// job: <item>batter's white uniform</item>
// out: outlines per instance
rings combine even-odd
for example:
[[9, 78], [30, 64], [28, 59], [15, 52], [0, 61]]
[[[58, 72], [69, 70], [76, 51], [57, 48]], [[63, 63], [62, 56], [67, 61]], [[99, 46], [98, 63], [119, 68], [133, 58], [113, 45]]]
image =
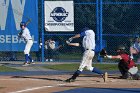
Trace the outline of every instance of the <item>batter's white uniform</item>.
[[29, 29], [26, 27], [25, 28], [23, 31], [22, 35], [21, 35], [23, 39], [24, 37], [24, 39], [26, 43], [25, 49], [24, 50], [24, 54], [28, 54], [29, 55], [31, 47], [32, 47], [33, 43], [32, 37], [31, 37]]
[[82, 43], [85, 50], [84, 55], [83, 53], [82, 61], [78, 70], [83, 71], [84, 68], [86, 67], [87, 70], [93, 71], [94, 66], [93, 68], [92, 65], [92, 60], [95, 54], [94, 49], [95, 51], [95, 34], [93, 30], [87, 30], [85, 31], [81, 33], [80, 32], [80, 37], [85, 36], [83, 38], [83, 42]]

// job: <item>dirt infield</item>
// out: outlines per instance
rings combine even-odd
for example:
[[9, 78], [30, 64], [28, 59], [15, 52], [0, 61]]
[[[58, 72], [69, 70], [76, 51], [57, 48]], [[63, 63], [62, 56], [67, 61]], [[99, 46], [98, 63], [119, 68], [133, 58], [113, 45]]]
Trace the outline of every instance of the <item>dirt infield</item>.
[[44, 75], [40, 76], [0, 76], [0, 93], [47, 93], [58, 92], [72, 89], [81, 88], [140, 88], [140, 80], [129, 80], [121, 79], [117, 78], [120, 76], [110, 75], [109, 74], [109, 78], [107, 82], [103, 82], [103, 80], [101, 76], [97, 75], [81, 75], [80, 78], [79, 76], [75, 82], [69, 83], [64, 82], [64, 80], [70, 77], [70, 75], [47, 75], [43, 76]]

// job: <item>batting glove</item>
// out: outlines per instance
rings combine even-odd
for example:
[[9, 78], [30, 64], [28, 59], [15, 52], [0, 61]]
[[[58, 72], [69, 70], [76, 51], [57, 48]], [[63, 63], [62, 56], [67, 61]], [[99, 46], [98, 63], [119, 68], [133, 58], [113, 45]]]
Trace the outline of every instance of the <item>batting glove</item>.
[[74, 39], [72, 37], [67, 40], [70, 42]]
[[70, 43], [67, 39], [66, 42], [68, 45]]

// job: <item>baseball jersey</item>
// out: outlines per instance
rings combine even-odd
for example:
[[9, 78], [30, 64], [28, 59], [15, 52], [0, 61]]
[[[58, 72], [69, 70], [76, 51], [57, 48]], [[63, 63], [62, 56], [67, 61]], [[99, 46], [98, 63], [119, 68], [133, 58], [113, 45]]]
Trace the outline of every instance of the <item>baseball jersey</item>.
[[25, 30], [21, 30], [23, 31], [22, 36], [23, 37], [25, 41], [32, 40], [32, 38], [30, 34], [30, 32], [28, 28], [23, 29]]
[[90, 49], [94, 50], [95, 48], [95, 34], [93, 30], [87, 30], [85, 31], [84, 31], [80, 33], [80, 37], [84, 37], [83, 38], [82, 44], [85, 50]]
[[131, 67], [136, 66], [133, 60], [131, 59], [130, 58], [128, 54], [121, 54], [120, 56], [123, 58], [119, 61], [125, 63], [126, 63], [128, 68], [130, 69]]

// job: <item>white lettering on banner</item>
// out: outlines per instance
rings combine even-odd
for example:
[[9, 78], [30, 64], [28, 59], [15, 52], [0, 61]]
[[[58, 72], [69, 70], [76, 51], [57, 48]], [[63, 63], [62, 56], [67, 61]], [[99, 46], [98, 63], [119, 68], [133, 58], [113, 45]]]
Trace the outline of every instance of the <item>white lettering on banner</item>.
[[5, 41], [5, 36], [4, 35], [0, 35], [0, 43], [4, 43]]
[[18, 43], [18, 36], [17, 35], [13, 35], [12, 38], [12, 43]]
[[[3, 35], [0, 35], [0, 43], [25, 43], [24, 39], [19, 39], [17, 35], [5, 35], [7, 36]], [[32, 37], [33, 41], [34, 39], [34, 34]], [[34, 43], [37, 43], [37, 41], [34, 41]]]
[[11, 43], [11, 35], [6, 35], [6, 43]]
[[47, 26], [74, 26], [74, 23], [46, 23]]
[[[7, 17], [8, 15], [7, 16], [8, 12], [11, 12], [12, 10], [14, 17], [16, 28], [18, 30], [20, 30], [20, 28], [19, 24], [22, 20], [24, 10], [25, 2], [27, 0], [21, 0], [23, 1], [19, 0], [10, 0], [10, 1], [8, 0], [0, 0], [0, 28], [1, 30], [5, 30]], [[12, 8], [11, 6], [9, 9], [9, 4], [10, 2], [11, 1]]]
[[25, 0], [22, 0], [22, 3], [21, 0], [11, 0], [12, 7], [15, 21], [17, 30], [20, 30], [20, 28], [19, 24], [22, 20], [24, 8], [25, 4]]
[[68, 16], [68, 13], [51, 13], [50, 16]]
[[6, 25], [6, 21], [7, 17], [9, 4], [9, 0], [0, 0], [0, 26], [1, 30], [5, 30]]

